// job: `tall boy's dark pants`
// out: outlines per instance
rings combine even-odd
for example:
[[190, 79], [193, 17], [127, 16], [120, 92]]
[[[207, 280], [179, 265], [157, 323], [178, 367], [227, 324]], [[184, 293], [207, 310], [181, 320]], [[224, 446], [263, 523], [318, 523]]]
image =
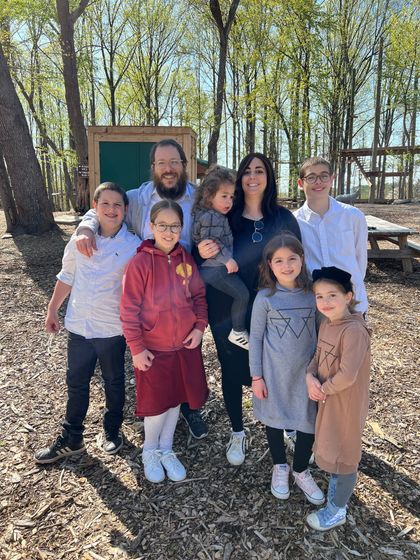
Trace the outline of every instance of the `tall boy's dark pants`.
[[106, 405], [103, 421], [104, 430], [107, 436], [113, 437], [117, 434], [123, 419], [123, 408], [125, 400], [124, 369], [124, 358], [126, 343], [123, 336], [118, 336], [107, 338], [101, 338], [87, 339], [82, 336], [69, 332], [68, 343], [68, 362], [67, 377], [68, 397], [66, 415], [63, 425], [64, 429], [75, 439], [81, 439], [84, 429], [84, 422], [89, 404], [89, 396], [90, 382], [98, 359], [104, 382]]
[[[314, 441], [314, 434], [310, 434], [297, 431], [293, 463], [293, 470], [298, 473], [302, 472], [307, 469], [311, 455]], [[283, 429], [279, 429], [266, 426], [266, 432], [270, 451], [273, 460], [273, 464], [286, 464], [286, 457], [284, 439], [284, 433]]]

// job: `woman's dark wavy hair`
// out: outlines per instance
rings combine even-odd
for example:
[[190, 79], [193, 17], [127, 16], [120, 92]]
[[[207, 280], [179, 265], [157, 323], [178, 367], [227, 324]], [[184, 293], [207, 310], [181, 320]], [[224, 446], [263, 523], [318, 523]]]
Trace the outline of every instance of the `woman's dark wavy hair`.
[[254, 158], [257, 158], [261, 160], [265, 168], [267, 176], [267, 186], [264, 192], [262, 203], [262, 211], [264, 217], [274, 214], [275, 210], [278, 206], [277, 197], [277, 187], [273, 167], [269, 159], [264, 154], [256, 152], [252, 152], [243, 158], [239, 165], [236, 178], [235, 188], [235, 198], [234, 211], [236, 210], [242, 214], [244, 206], [244, 193], [242, 187], [242, 178], [246, 170]]

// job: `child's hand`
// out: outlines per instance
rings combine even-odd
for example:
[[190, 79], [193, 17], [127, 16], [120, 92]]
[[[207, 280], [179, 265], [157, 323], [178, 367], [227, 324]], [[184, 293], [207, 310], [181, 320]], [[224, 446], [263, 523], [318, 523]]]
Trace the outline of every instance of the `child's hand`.
[[76, 247], [79, 252], [84, 255], [88, 257], [93, 256], [93, 250], [97, 250], [96, 241], [94, 233], [88, 228], [81, 228], [79, 235], [75, 236]]
[[238, 272], [238, 266], [236, 262], [233, 258], [230, 258], [225, 264], [226, 267], [229, 274]]
[[47, 316], [45, 320], [45, 327], [47, 332], [55, 334], [59, 332], [60, 328], [60, 326], [58, 314], [57, 310], [51, 310], [48, 308]]
[[253, 379], [252, 382], [252, 390], [255, 397], [261, 400], [266, 399], [268, 396], [268, 391], [265, 382], [263, 378], [259, 378], [261, 379]]
[[132, 358], [134, 367], [140, 370], [141, 371], [147, 371], [150, 367], [155, 356], [148, 350], [146, 349], [140, 353], [133, 356]]
[[202, 339], [203, 333], [198, 329], [194, 328], [187, 336], [183, 341], [183, 344], [185, 348], [189, 349], [193, 349], [197, 347], [200, 343]]
[[316, 401], [325, 401], [326, 396], [321, 390], [321, 384], [319, 380], [312, 375], [309, 372], [306, 376], [306, 381], [308, 393], [310, 399]]
[[219, 253], [220, 249], [217, 243], [213, 240], [209, 239], [205, 239], [200, 242], [197, 246], [199, 254], [200, 254], [201, 258], [206, 259], [215, 257]]

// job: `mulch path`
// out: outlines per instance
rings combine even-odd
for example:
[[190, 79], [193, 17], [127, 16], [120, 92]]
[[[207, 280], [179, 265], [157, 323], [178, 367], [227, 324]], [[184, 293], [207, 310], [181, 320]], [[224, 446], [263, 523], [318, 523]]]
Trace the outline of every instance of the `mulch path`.
[[[100, 376], [94, 376], [85, 436], [88, 452], [81, 457], [47, 467], [35, 466], [32, 453], [56, 437], [65, 402], [66, 335], [63, 329], [53, 340], [43, 330], [44, 311], [54, 284], [54, 274], [59, 270], [63, 248], [74, 228], [64, 225], [60, 232], [0, 240], [1, 319], [0, 344], [0, 559], [12, 560], [39, 560], [168, 559], [191, 560], [291, 559], [420, 558], [418, 509], [419, 499], [419, 445], [418, 410], [420, 264], [417, 260], [413, 274], [404, 277], [398, 262], [369, 263], [367, 282], [370, 304], [369, 320], [373, 330], [373, 358], [370, 414], [364, 436], [361, 472], [355, 494], [351, 499], [347, 524], [326, 534], [310, 531], [303, 519], [313, 508], [294, 487], [289, 500], [282, 503], [270, 494], [271, 463], [262, 426], [253, 420], [249, 391], [245, 399], [245, 419], [250, 445], [245, 464], [236, 468], [228, 465], [224, 455], [229, 430], [220, 392], [220, 371], [210, 333], [206, 334], [203, 350], [212, 393], [204, 412], [211, 431], [207, 438], [199, 442], [191, 441], [184, 423], [179, 422], [174, 445], [189, 473], [184, 482], [153, 485], [143, 477], [140, 457], [143, 434], [142, 422], [133, 416], [134, 394], [131, 365], [127, 369], [127, 402], [124, 429], [126, 443], [120, 455], [107, 458], [98, 447], [103, 400]], [[363, 211], [404, 225], [420, 228], [420, 204], [405, 206], [362, 206]], [[314, 468], [315, 478], [326, 488], [326, 474]], [[6, 228], [1, 214], [0, 232]]]

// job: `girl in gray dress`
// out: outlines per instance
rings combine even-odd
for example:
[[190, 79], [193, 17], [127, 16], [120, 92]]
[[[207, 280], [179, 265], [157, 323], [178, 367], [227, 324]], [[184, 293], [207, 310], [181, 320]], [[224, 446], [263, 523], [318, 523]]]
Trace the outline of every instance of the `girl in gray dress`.
[[268, 442], [274, 465], [270, 490], [274, 496], [285, 501], [289, 496], [289, 467], [286, 460], [284, 440], [284, 430], [295, 429], [297, 433], [293, 466], [293, 476], [296, 484], [304, 493], [308, 501], [314, 504], [322, 504], [325, 496], [313, 479], [308, 468], [314, 440], [316, 404], [308, 398], [306, 383], [306, 369], [316, 350], [315, 300], [310, 288], [310, 283], [304, 263], [303, 246], [293, 234], [284, 233], [275, 237], [266, 245], [260, 267], [260, 290], [256, 296], [252, 311], [249, 356], [252, 381], [254, 412], [255, 417], [265, 424]]

